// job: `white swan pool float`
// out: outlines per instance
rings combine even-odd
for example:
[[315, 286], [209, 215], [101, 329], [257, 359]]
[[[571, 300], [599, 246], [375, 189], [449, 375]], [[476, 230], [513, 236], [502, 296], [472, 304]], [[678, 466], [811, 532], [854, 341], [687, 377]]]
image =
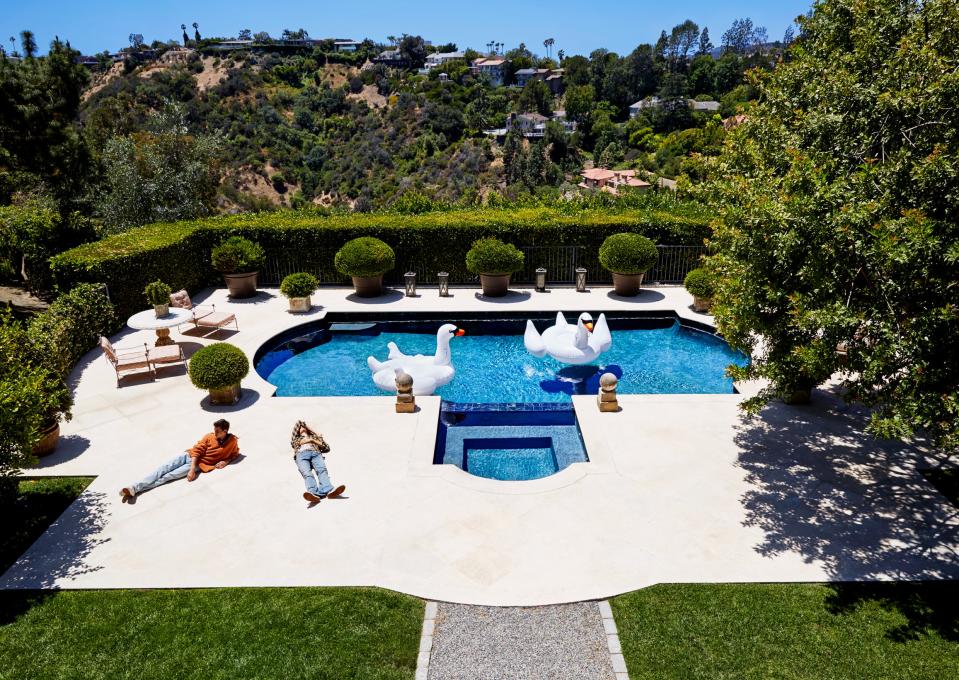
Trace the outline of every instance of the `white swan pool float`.
[[556, 360], [566, 364], [579, 365], [590, 363], [609, 350], [612, 344], [612, 339], [605, 315], [601, 314], [594, 327], [591, 315], [587, 313], [581, 314], [575, 326], [568, 323], [562, 312], [558, 312], [554, 326], [548, 328], [540, 335], [531, 320], [528, 320], [524, 338], [524, 344], [528, 352], [539, 359], [548, 354]]
[[394, 342], [388, 343], [389, 352], [387, 361], [381, 362], [371, 355], [367, 360], [374, 382], [381, 390], [396, 393], [396, 374], [402, 371], [413, 377], [413, 394], [419, 396], [431, 395], [440, 387], [450, 382], [456, 373], [451, 363], [450, 341], [453, 337], [465, 335], [465, 331], [452, 324], [444, 324], [439, 329], [436, 336], [437, 342], [435, 354], [431, 356], [425, 355], [410, 356], [403, 353]]

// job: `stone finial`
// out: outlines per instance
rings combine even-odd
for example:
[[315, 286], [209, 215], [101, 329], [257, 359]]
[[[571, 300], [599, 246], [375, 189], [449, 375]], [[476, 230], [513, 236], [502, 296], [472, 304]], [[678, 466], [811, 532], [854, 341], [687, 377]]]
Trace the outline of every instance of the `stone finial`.
[[413, 378], [409, 374], [397, 369], [395, 380], [397, 388], [397, 399], [395, 409], [397, 413], [411, 413], [415, 412], [415, 398], [412, 392], [413, 388]]
[[618, 404], [616, 391], [618, 384], [618, 379], [614, 374], [606, 372], [600, 378], [600, 388], [597, 399], [600, 412], [617, 412], [621, 409]]

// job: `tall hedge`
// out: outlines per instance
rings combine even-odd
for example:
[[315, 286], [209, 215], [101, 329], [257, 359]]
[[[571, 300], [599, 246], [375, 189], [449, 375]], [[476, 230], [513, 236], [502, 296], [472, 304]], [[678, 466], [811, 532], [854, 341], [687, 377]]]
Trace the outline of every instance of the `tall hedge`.
[[452, 281], [469, 279], [464, 257], [475, 240], [492, 235], [520, 246], [581, 246], [596, 252], [605, 237], [621, 231], [643, 233], [660, 244], [701, 245], [709, 229], [704, 216], [648, 209], [564, 211], [546, 208], [486, 209], [437, 212], [415, 215], [383, 214], [320, 215], [308, 212], [290, 211], [215, 217], [192, 221], [147, 225], [61, 253], [50, 260], [56, 284], [63, 290], [82, 282], [105, 282], [121, 319], [144, 307], [142, 291], [148, 282], [161, 278], [176, 289], [196, 290], [221, 281], [210, 265], [210, 250], [227, 235], [238, 234], [260, 243], [269, 257], [280, 250], [296, 252], [296, 270], [310, 271], [325, 281], [349, 281], [333, 267], [335, 253], [347, 240], [370, 235], [386, 241], [396, 252], [396, 270], [449, 271]]

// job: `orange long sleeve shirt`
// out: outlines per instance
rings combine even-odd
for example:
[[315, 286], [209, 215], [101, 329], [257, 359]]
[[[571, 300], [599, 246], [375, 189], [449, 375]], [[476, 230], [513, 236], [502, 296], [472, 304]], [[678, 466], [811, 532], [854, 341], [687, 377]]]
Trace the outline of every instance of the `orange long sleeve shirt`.
[[238, 440], [236, 436], [229, 433], [222, 444], [218, 441], [214, 433], [208, 433], [189, 450], [190, 457], [197, 459], [197, 464], [201, 471], [206, 472], [213, 470], [218, 462], [225, 461], [232, 461], [239, 455]]

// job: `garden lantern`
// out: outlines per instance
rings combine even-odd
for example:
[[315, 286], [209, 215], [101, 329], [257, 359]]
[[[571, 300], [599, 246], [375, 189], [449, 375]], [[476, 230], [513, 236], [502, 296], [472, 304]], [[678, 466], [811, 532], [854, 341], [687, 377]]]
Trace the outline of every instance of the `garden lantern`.
[[446, 272], [438, 272], [437, 277], [438, 281], [439, 295], [441, 297], [449, 297], [449, 274]]
[[538, 292], [545, 292], [546, 288], [546, 279], [547, 269], [542, 267], [535, 269], [535, 287]]
[[586, 292], [586, 284], [587, 270], [582, 267], [577, 267], [575, 271], [575, 283], [577, 292]]
[[408, 272], [404, 274], [405, 288], [405, 295], [408, 297], [416, 297], [416, 272]]

